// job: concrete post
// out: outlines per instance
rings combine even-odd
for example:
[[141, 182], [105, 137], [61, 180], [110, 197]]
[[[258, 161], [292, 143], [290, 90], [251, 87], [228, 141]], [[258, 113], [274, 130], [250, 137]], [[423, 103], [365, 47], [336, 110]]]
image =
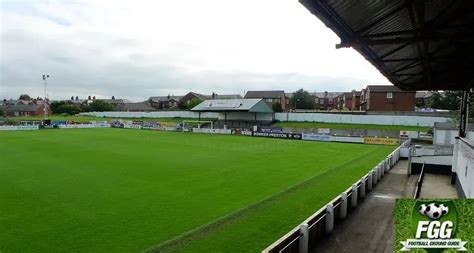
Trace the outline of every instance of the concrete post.
[[345, 192], [343, 192], [340, 197], [341, 197], [340, 208], [339, 218], [341, 219], [345, 219], [347, 215], [347, 193]]
[[301, 236], [299, 239], [299, 253], [308, 253], [309, 237], [309, 227], [307, 223], [304, 223], [300, 225], [300, 230]]
[[377, 164], [377, 181], [381, 181], [380, 180], [382, 176], [381, 167], [380, 163], [378, 166]]
[[383, 177], [385, 173], [386, 169], [387, 160], [383, 160], [385, 161], [381, 164], [381, 176]]
[[360, 196], [361, 198], [365, 198], [366, 192], [366, 185], [365, 178], [362, 178], [361, 181], [360, 192]]
[[333, 231], [334, 225], [334, 208], [332, 203], [330, 203], [326, 205], [326, 233], [329, 234]]
[[356, 207], [357, 205], [358, 196], [357, 192], [358, 192], [357, 188], [357, 184], [353, 184], [352, 187], [351, 203], [351, 207]]
[[376, 185], [378, 180], [378, 173], [377, 166], [373, 171], [373, 185]]
[[367, 190], [372, 190], [373, 182], [372, 173], [374, 172], [370, 172], [368, 175], [367, 186]]

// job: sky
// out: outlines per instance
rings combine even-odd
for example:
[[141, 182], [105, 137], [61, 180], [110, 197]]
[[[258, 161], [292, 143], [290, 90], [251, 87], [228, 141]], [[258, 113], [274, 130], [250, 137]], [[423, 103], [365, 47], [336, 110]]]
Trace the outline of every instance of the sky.
[[340, 39], [296, 0], [161, 0], [147, 1], [141, 0], [85, 1], [0, 0], [0, 98], [15, 98], [25, 93], [35, 97], [44, 95], [42, 74], [49, 74], [47, 81], [47, 94], [50, 99], [67, 99], [73, 96], [86, 97], [90, 95], [99, 98], [127, 98], [133, 101], [142, 101], [151, 96], [182, 95], [190, 91], [206, 94], [244, 94], [249, 90], [268, 90], [281, 89], [289, 93], [301, 88], [311, 92], [359, 90], [369, 84], [389, 84], [387, 79], [352, 48], [334, 49]]

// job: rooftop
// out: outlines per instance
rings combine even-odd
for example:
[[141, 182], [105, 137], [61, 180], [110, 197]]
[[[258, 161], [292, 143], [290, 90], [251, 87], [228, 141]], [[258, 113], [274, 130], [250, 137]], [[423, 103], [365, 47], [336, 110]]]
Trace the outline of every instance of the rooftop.
[[195, 107], [190, 110], [193, 111], [214, 111], [212, 112], [237, 111], [253, 112], [264, 113], [272, 113], [273, 111], [264, 101], [263, 99], [215, 99], [213, 100], [206, 100], [201, 103]]
[[248, 91], [245, 96], [245, 98], [281, 98], [285, 96], [285, 94], [283, 90], [264, 90], [260, 91]]

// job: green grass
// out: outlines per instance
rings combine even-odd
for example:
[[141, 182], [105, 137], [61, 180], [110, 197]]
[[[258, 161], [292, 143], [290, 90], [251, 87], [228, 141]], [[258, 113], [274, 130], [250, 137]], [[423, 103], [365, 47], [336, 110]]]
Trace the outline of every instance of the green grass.
[[301, 128], [319, 128], [342, 129], [359, 129], [382, 130], [391, 130], [398, 131], [402, 130], [413, 131], [421, 131], [426, 132], [430, 130], [430, 127], [411, 126], [391, 125], [385, 125], [363, 124], [348, 124], [334, 123], [312, 122], [279, 122], [274, 124], [274, 126], [284, 127]]
[[187, 252], [257, 252], [266, 247], [298, 224], [361, 177], [395, 148], [388, 146], [279, 140], [275, 139], [118, 129], [62, 129], [37, 131], [0, 132], [0, 200], [0, 252], [138, 252], [148, 249]]
[[[117, 118], [115, 117], [111, 118], [90, 116], [70, 115], [72, 116], [58, 115], [54, 115], [47, 117], [53, 121], [72, 121], [79, 122], [102, 121], [107, 121], [120, 120], [118, 119], [125, 120], [143, 121], [148, 122], [160, 122], [166, 125], [171, 125], [175, 124], [184, 120], [192, 120], [196, 121], [198, 119], [186, 118]], [[21, 116], [17, 117], [10, 117], [6, 118], [7, 121], [11, 121], [16, 122], [21, 121], [44, 120], [44, 117], [38, 116]], [[203, 120], [210, 120], [208, 119], [200, 119]]]

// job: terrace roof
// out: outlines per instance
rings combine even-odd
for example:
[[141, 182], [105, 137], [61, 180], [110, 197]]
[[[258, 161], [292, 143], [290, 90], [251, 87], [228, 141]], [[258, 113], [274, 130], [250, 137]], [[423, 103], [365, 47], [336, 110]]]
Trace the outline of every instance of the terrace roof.
[[336, 45], [336, 48], [351, 47], [359, 52], [396, 86], [404, 90], [466, 90], [474, 87], [473, 77], [474, 59], [474, 1], [460, 1], [456, 0], [446, 1], [418, 0], [397, 1], [389, 0], [365, 1], [312, 0], [299, 0], [305, 7], [340, 37], [341, 43]]

